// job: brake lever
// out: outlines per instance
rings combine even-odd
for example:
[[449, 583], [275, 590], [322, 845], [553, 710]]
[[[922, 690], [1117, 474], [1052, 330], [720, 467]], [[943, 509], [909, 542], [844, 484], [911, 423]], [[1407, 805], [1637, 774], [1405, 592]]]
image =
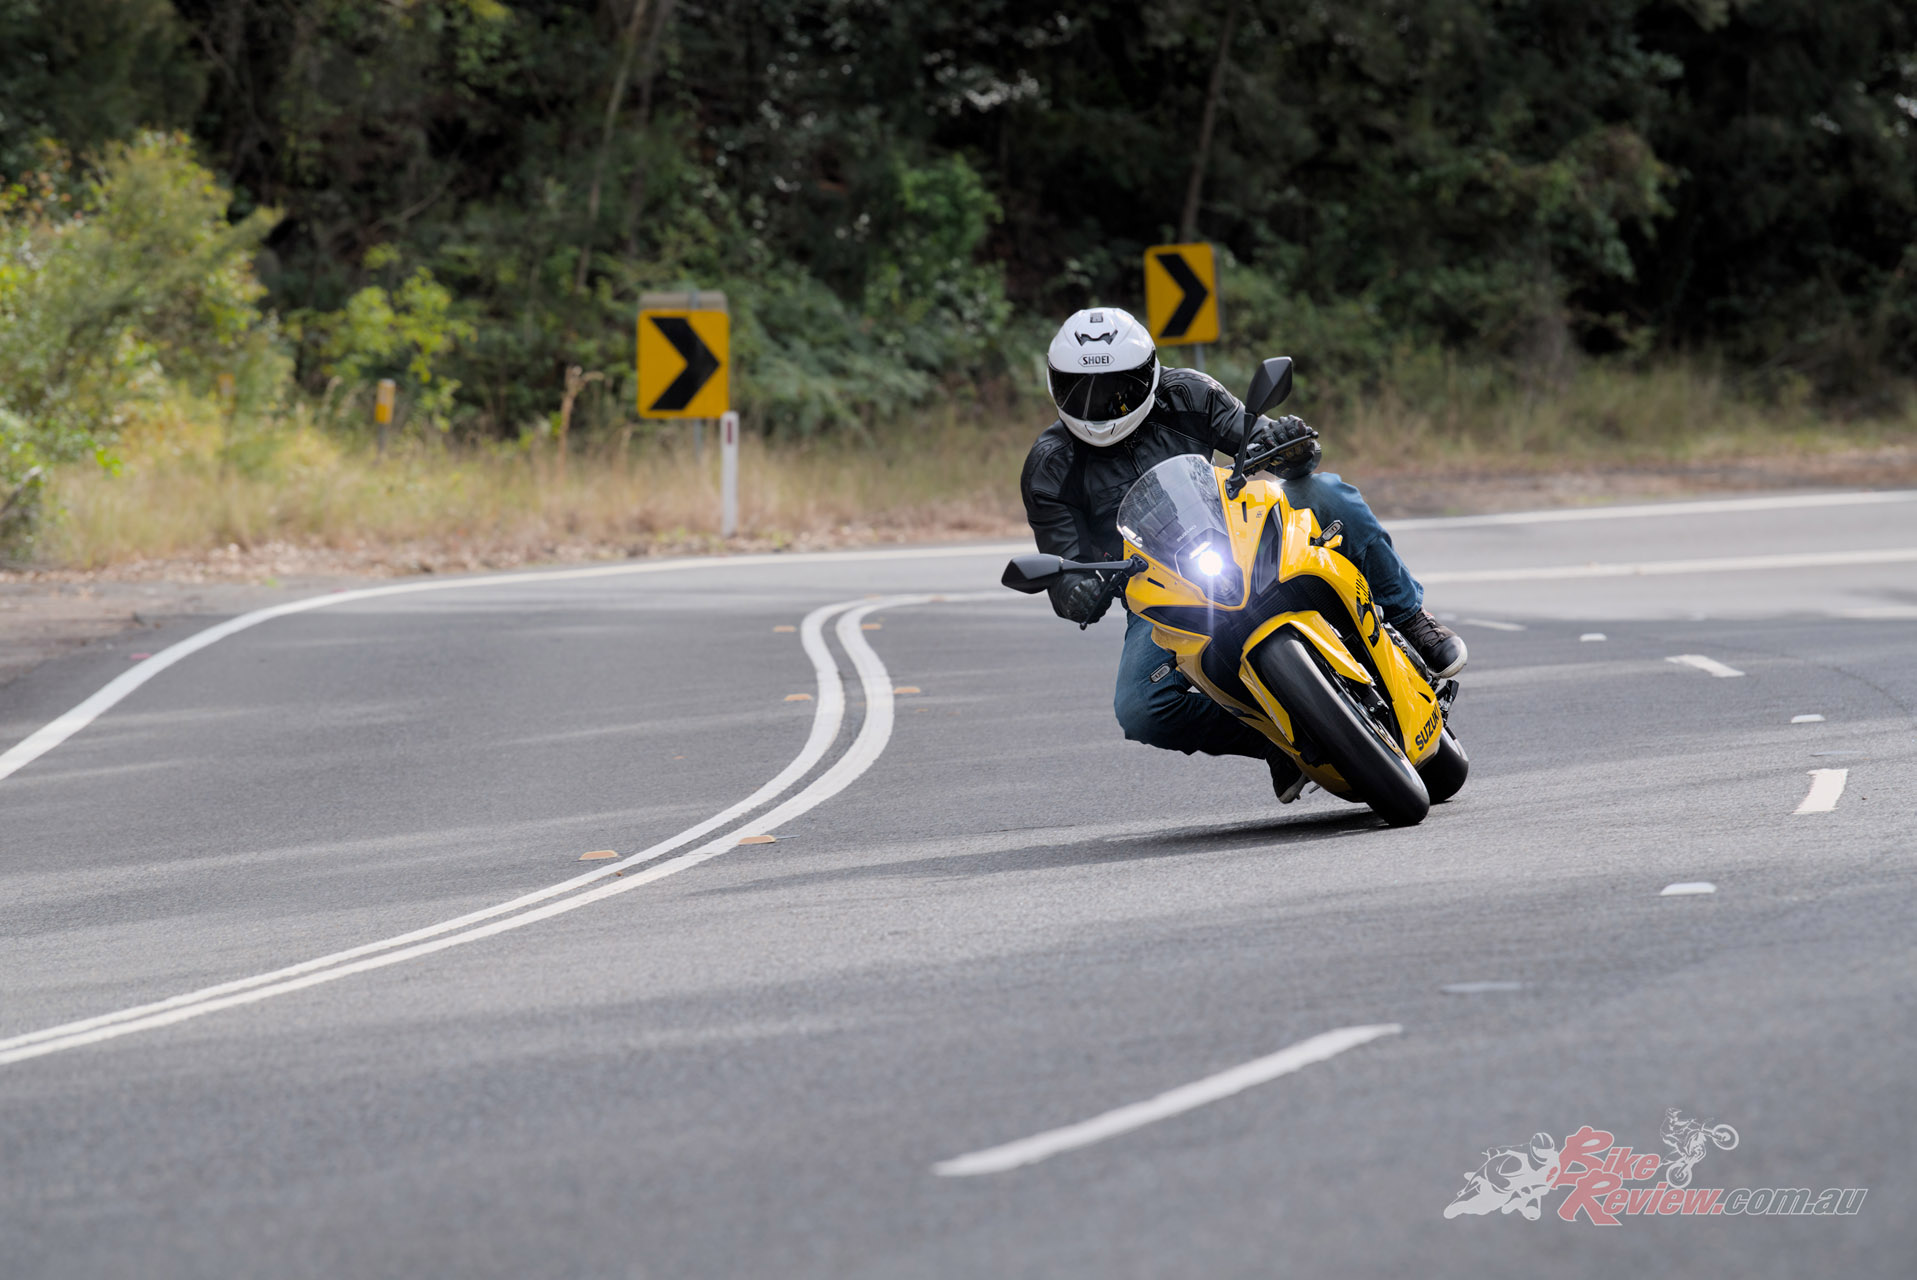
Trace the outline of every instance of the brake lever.
[[1278, 444], [1261, 454], [1246, 456], [1235, 460], [1233, 470], [1226, 483], [1226, 498], [1234, 501], [1250, 479], [1250, 473], [1263, 466], [1278, 456], [1286, 445]]

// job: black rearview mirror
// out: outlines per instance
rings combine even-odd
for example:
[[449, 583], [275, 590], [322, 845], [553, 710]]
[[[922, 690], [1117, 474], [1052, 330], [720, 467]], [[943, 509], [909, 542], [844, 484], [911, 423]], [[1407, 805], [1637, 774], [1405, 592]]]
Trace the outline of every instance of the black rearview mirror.
[[1254, 414], [1265, 414], [1285, 401], [1291, 393], [1293, 381], [1291, 358], [1279, 356], [1266, 359], [1252, 379], [1245, 402], [1248, 410]]
[[1003, 586], [1028, 594], [1035, 594], [1046, 590], [1060, 579], [1063, 573], [1064, 559], [1056, 555], [1034, 553], [1015, 557], [1007, 565], [1001, 580]]

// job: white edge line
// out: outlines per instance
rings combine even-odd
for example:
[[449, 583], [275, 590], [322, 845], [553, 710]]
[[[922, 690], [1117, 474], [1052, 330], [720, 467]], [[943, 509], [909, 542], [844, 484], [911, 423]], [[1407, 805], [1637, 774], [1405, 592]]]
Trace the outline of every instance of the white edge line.
[[1714, 894], [1717, 886], [1712, 882], [1681, 882], [1669, 884], [1662, 889], [1659, 896], [1681, 896]]
[[[139, 1032], [164, 1027], [232, 1007], [249, 1004], [434, 953], [529, 925], [653, 883], [705, 862], [739, 846], [737, 830], [609, 884], [461, 932], [242, 991], [63, 1036], [0, 1052], [0, 1066]], [[864, 638], [859, 622], [874, 610], [928, 602], [930, 596], [900, 596], [862, 603], [842, 616], [836, 630], [860, 674], [868, 709], [859, 734], [845, 756], [754, 828], [773, 826], [804, 813], [842, 791], [870, 767], [882, 751], [893, 727], [890, 673]]]
[[1819, 769], [1808, 771], [1812, 781], [1809, 791], [1793, 814], [1799, 815], [1829, 812], [1834, 810], [1845, 788], [1848, 769]]
[[1779, 496], [1563, 509], [1467, 516], [1414, 518], [1389, 522], [1392, 529], [1458, 528], [1697, 515], [1732, 514], [1740, 512], [1886, 504], [1917, 500], [1917, 490], [1891, 490]]
[[1662, 576], [1741, 571], [1769, 571], [1802, 568], [1837, 567], [1917, 562], [1917, 549], [1909, 547], [1822, 553], [1806, 553], [1643, 562], [1586, 563], [1582, 564], [1484, 570], [1442, 571], [1419, 575], [1424, 584], [1444, 584], [1546, 581], [1642, 576]]
[[211, 986], [158, 1001], [0, 1040], [0, 1051], [65, 1036], [209, 1000], [428, 939], [522, 909], [614, 875], [694, 841], [785, 792], [816, 765], [839, 734], [845, 707], [843, 684], [832, 655], [823, 638], [823, 625], [831, 616], [861, 603], [849, 601], [814, 609], [801, 623], [801, 643], [814, 668], [818, 699], [810, 732], [799, 754], [780, 773], [742, 801], [676, 835], [629, 856], [517, 898], [446, 921], [264, 973]]
[[85, 700], [0, 754], [0, 780], [7, 777], [58, 746], [158, 674], [187, 657], [237, 633], [278, 618], [354, 602], [417, 593], [548, 582], [575, 581], [697, 569], [753, 567], [800, 563], [858, 562], [993, 555], [1028, 549], [1025, 543], [999, 543], [936, 548], [750, 555], [653, 561], [401, 583], [338, 592], [296, 600], [236, 616], [168, 646], [107, 683]]
[[1670, 663], [1694, 668], [1705, 672], [1716, 678], [1736, 678], [1745, 676], [1744, 672], [1704, 655], [1698, 654], [1681, 654], [1667, 657], [1666, 661]]
[[1355, 1047], [1402, 1031], [1401, 1024], [1379, 1024], [1341, 1028], [1320, 1034], [1266, 1056], [1166, 1092], [1150, 1100], [1121, 1107], [1085, 1121], [940, 1162], [932, 1168], [941, 1177], [962, 1177], [1004, 1172], [1116, 1136], [1223, 1099], [1333, 1057]]

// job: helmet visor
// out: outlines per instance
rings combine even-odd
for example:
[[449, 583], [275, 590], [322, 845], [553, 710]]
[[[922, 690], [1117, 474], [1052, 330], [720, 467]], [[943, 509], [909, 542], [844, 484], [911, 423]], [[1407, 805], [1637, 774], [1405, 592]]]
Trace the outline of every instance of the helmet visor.
[[1124, 417], [1144, 404], [1151, 394], [1156, 362], [1154, 355], [1144, 364], [1129, 370], [1083, 373], [1049, 369], [1049, 380], [1052, 396], [1061, 413], [1086, 422], [1108, 422]]

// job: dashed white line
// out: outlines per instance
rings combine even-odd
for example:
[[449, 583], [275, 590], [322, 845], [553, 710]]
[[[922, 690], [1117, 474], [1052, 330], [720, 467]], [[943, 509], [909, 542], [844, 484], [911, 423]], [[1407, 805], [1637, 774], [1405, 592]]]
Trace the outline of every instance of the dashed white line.
[[1714, 894], [1716, 890], [1715, 883], [1701, 881], [1699, 882], [1683, 882], [1670, 884], [1661, 890], [1660, 896], [1681, 896]]
[[1403, 1031], [1399, 1023], [1344, 1027], [1318, 1035], [1272, 1054], [1166, 1092], [1150, 1100], [1111, 1110], [1086, 1121], [1043, 1132], [1034, 1136], [949, 1159], [934, 1166], [934, 1172], [948, 1178], [1007, 1172], [1063, 1152], [1085, 1147], [1220, 1100], [1330, 1058], [1371, 1041]]
[[1526, 985], [1521, 981], [1502, 980], [1460, 982], [1445, 984], [1439, 989], [1446, 994], [1480, 994], [1519, 991]]
[[1692, 667], [1719, 678], [1731, 678], [1745, 676], [1744, 672], [1704, 655], [1698, 654], [1683, 654], [1666, 657], [1666, 662]]
[[1824, 721], [1825, 717], [1820, 714], [1811, 713], [1792, 716], [1790, 723], [1794, 724], [1819, 723]]
[[1600, 632], [1590, 632], [1579, 635], [1580, 642], [1603, 642], [1608, 639], [1607, 634]]
[[1816, 769], [1808, 772], [1812, 782], [1808, 794], [1793, 813], [1799, 815], [1829, 812], [1834, 810], [1843, 792], [1847, 779], [1848, 769]]
[[1465, 618], [1460, 620], [1463, 624], [1507, 632], [1521, 632], [1527, 629], [1524, 625], [1509, 622], [1477, 618]]

